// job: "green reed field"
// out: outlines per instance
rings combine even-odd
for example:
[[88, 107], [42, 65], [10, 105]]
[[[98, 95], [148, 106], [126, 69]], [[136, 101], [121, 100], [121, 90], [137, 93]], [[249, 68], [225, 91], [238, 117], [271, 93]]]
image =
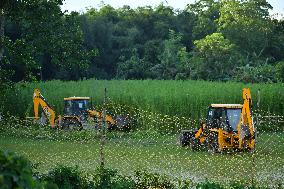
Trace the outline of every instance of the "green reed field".
[[111, 101], [118, 103], [165, 115], [190, 117], [188, 118], [196, 119], [205, 116], [208, 105], [212, 103], [242, 103], [242, 88], [249, 87], [251, 90], [255, 107], [256, 109], [257, 93], [259, 89], [261, 95], [260, 108], [262, 111], [269, 112], [279, 115], [284, 115], [284, 83], [272, 84], [248, 84], [229, 82], [225, 83], [201, 81], [178, 81], [146, 80], [141, 81], [133, 80], [109, 80], [111, 81], [90, 79], [91, 80], [63, 82], [65, 81], [50, 81], [42, 83], [22, 83], [18, 84], [15, 91], [8, 95], [9, 99], [5, 104], [8, 109], [13, 115], [25, 116], [32, 113], [32, 96], [34, 88], [39, 88], [44, 96], [57, 112], [61, 113], [63, 109], [63, 98], [71, 96], [91, 96], [93, 99], [93, 104], [97, 105], [102, 104], [104, 93], [104, 88], [107, 87], [107, 94]]

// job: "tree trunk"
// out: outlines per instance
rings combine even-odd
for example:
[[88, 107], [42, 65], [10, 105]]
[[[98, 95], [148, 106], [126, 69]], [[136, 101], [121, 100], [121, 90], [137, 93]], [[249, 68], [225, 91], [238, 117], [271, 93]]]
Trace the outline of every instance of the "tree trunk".
[[4, 44], [3, 46], [4, 38], [4, 24], [5, 20], [4, 13], [4, 9], [0, 9], [0, 68], [1, 66], [4, 53]]

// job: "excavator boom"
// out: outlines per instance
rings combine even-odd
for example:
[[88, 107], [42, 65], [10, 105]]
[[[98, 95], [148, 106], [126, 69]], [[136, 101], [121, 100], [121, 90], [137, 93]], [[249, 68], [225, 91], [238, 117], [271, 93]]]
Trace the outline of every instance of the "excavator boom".
[[[243, 91], [243, 99], [244, 101], [242, 109], [241, 118], [241, 122], [238, 129], [239, 137], [240, 138], [239, 143], [239, 148], [241, 148], [243, 144], [244, 137], [243, 135], [249, 136], [250, 140], [249, 139], [248, 145], [250, 149], [254, 149], [255, 145], [255, 141], [254, 137], [255, 130], [253, 122], [252, 112], [251, 107], [252, 109], [252, 100], [250, 90], [249, 88], [244, 88]], [[248, 131], [246, 134], [245, 131], [248, 130]]]
[[248, 88], [244, 88], [243, 91], [243, 97], [244, 101], [242, 109], [242, 124], [244, 125], [248, 125], [249, 129], [250, 129], [250, 133], [253, 134], [254, 132], [254, 128], [253, 123], [251, 110], [252, 106], [252, 100], [250, 90]]
[[47, 102], [43, 96], [42, 96], [40, 91], [39, 89], [35, 89], [33, 95], [34, 113], [35, 119], [38, 120], [39, 118], [38, 114], [39, 110], [39, 104], [42, 108], [43, 112], [48, 119], [49, 121], [49, 123], [54, 129], [55, 125], [55, 119], [56, 117], [55, 112]]

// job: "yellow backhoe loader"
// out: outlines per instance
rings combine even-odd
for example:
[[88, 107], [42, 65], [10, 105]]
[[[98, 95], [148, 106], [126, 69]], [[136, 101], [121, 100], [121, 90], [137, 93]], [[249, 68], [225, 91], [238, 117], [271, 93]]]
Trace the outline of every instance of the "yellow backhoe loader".
[[211, 104], [208, 110], [206, 122], [200, 124], [199, 130], [183, 130], [180, 136], [180, 142], [182, 146], [190, 146], [190, 148], [194, 150], [198, 149], [205, 148], [212, 152], [221, 152], [224, 150], [254, 150], [255, 146], [255, 131], [252, 114], [252, 102], [250, 90], [251, 89], [245, 88], [243, 90], [243, 104]]
[[[58, 127], [63, 129], [76, 130], [80, 130], [84, 128], [93, 127], [90, 125], [96, 125], [99, 127], [100, 123], [101, 125], [104, 118], [108, 124], [108, 128], [116, 128], [122, 130], [129, 126], [129, 124], [126, 117], [118, 116], [114, 119], [111, 115], [103, 115], [103, 113], [92, 109], [91, 101], [91, 97], [72, 97], [64, 98], [64, 114], [56, 116], [56, 114], [54, 110], [48, 103], [41, 93], [39, 89], [35, 89], [33, 95], [34, 113], [34, 117], [37, 122], [40, 118], [42, 123], [47, 119], [49, 124], [53, 129]], [[43, 113], [41, 119], [39, 116], [39, 104], [43, 110], [42, 113]]]

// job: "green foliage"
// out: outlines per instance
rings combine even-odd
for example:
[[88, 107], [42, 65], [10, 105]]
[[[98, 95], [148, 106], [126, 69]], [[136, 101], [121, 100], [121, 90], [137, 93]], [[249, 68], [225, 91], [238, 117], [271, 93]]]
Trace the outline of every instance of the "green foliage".
[[117, 76], [118, 78], [127, 79], [134, 79], [136, 78], [141, 79], [145, 79], [146, 77], [144, 71], [144, 70], [148, 69], [145, 67], [145, 63], [144, 60], [140, 59], [138, 55], [137, 49], [133, 49], [130, 59], [126, 60], [122, 57], [121, 56], [121, 61], [125, 61], [118, 63]]
[[34, 179], [32, 175], [33, 174], [30, 162], [24, 158], [16, 155], [13, 153], [0, 151], [0, 187], [4, 189], [7, 188], [31, 188], [62, 189], [83, 189], [87, 188], [106, 189], [143, 188], [151, 186], [164, 186], [168, 188], [167, 186], [171, 186], [172, 189], [174, 185], [167, 181], [166, 177], [162, 177], [157, 174], [152, 174], [144, 172], [139, 174], [137, 171], [136, 177], [139, 181], [134, 181], [129, 177], [125, 177], [118, 174], [116, 170], [101, 168], [97, 169], [94, 176], [93, 181], [88, 181], [87, 177], [83, 176], [81, 172], [78, 169], [78, 167], [69, 167], [60, 165], [55, 168], [47, 173], [48, 174], [39, 175], [40, 180], [42, 184], [37, 180]]
[[269, 10], [272, 9], [271, 5], [265, 0], [256, 1], [252, 0], [239, 1], [237, 0], [229, 0], [227, 1], [222, 1], [222, 5], [220, 9], [220, 17], [218, 20], [218, 30], [224, 34], [224, 36], [239, 47], [240, 52], [244, 52], [250, 54], [255, 53], [260, 56], [263, 52], [268, 46], [268, 41], [272, 34], [273, 25], [269, 17]]
[[276, 70], [277, 78], [278, 80], [283, 82], [284, 80], [284, 61], [280, 61], [282, 62], [278, 62], [276, 66]]
[[203, 38], [211, 34], [216, 32], [217, 28], [216, 22], [215, 22], [219, 17], [220, 13], [219, 8], [220, 10], [220, 3], [219, 1], [209, 0], [199, 0], [192, 4], [188, 5], [187, 9], [195, 14], [196, 19], [195, 23], [193, 27], [193, 38], [194, 40], [198, 40]]
[[272, 83], [277, 82], [277, 78], [275, 77], [276, 73], [276, 71], [275, 66], [274, 66], [267, 64], [263, 64], [265, 65], [254, 67], [250, 67], [249, 65], [241, 67], [238, 68], [238, 71], [236, 71], [235, 77], [237, 81], [248, 82], [259, 83], [257, 82], [268, 83]]
[[[230, 184], [230, 188], [235, 189], [245, 189], [243, 188], [250, 189], [269, 189], [269, 187], [259, 186], [258, 186], [255, 184], [249, 186], [246, 184], [239, 182], [234, 182]], [[281, 187], [282, 186], [278, 187], [281, 188]]]
[[197, 184], [196, 188], [199, 189], [225, 189], [225, 187], [219, 184], [213, 182], [205, 181], [207, 182], [199, 183]]
[[[1, 65], [0, 81], [6, 82], [2, 86], [9, 84], [4, 80], [16, 81], [40, 79], [47, 80], [57, 79], [66, 80], [77, 80], [85, 78], [110, 79], [114, 78], [125, 79], [175, 79], [179, 80], [194, 79], [217, 80], [228, 81], [239, 77], [236, 68], [246, 66], [257, 68], [264, 65], [263, 60], [269, 65], [274, 66], [276, 62], [283, 60], [283, 44], [284, 38], [283, 21], [273, 19], [268, 15], [272, 7], [264, 0], [257, 1], [253, 0], [231, 0], [225, 1], [199, 0], [182, 10], [175, 10], [171, 7], [161, 4], [155, 7], [139, 7], [135, 9], [125, 6], [117, 9], [109, 5], [104, 5], [99, 9], [91, 8], [85, 13], [80, 14], [75, 12], [70, 13], [61, 11], [62, 0], [45, 0], [39, 1], [27, 0], [23, 1], [15, 0], [6, 0], [1, 2], [0, 21], [0, 54], [1, 64], [4, 55], [6, 61], [5, 66]], [[281, 79], [270, 78], [271, 74], [267, 74], [268, 78], [258, 79], [253, 82], [282, 81]], [[196, 46], [196, 42], [204, 43], [200, 46], [206, 46], [205, 57]], [[11, 42], [7, 46], [2, 43], [6, 38]], [[214, 38], [215, 42], [207, 40]], [[219, 43], [222, 48], [218, 48]], [[228, 47], [225, 51], [224, 47]]]
[[[100, 167], [91, 175], [87, 175], [77, 169], [79, 168], [77, 167], [64, 166], [60, 165], [49, 171], [45, 174], [38, 174], [36, 178], [31, 175], [33, 174], [30, 162], [24, 158], [16, 155], [10, 152], [0, 150], [0, 187], [4, 189], [13, 188], [55, 189], [74, 189], [72, 188], [89, 189], [93, 188], [100, 189], [141, 189], [156, 188], [179, 189], [185, 189], [194, 187], [198, 189], [222, 189], [224, 188], [241, 189], [245, 188], [250, 189], [266, 189], [270, 188], [256, 184], [251, 184], [239, 182], [232, 182], [228, 184], [224, 183], [219, 183], [206, 180], [205, 182], [193, 183], [189, 180], [182, 180], [170, 179], [170, 177], [160, 174], [147, 171], [135, 171], [135, 173], [132, 177], [128, 177], [120, 175], [117, 170]], [[278, 188], [282, 187], [280, 184]]]
[[200, 183], [197, 184], [196, 189], [224, 189], [228, 188], [233, 189], [268, 189], [268, 187], [263, 187], [255, 185], [249, 186], [251, 185], [240, 183], [242, 182], [234, 182], [230, 184], [228, 185], [230, 186], [226, 186], [218, 183], [207, 181]]
[[96, 170], [95, 179], [94, 177], [95, 187], [97, 189], [122, 189], [127, 188], [132, 189], [136, 188], [135, 185], [135, 181], [128, 177], [124, 177], [118, 174], [119, 173], [115, 170], [110, 169], [102, 167], [101, 167]]
[[11, 39], [6, 38], [5, 42], [5, 46], [6, 52], [3, 60], [5, 63], [2, 67], [3, 70], [13, 70], [13, 74], [9, 77], [10, 81], [17, 81], [21, 80], [28, 81], [34, 81], [35, 77], [33, 71], [39, 68], [38, 67], [38, 66], [32, 55], [33, 49], [24, 39], [18, 39], [15, 41], [9, 40]]
[[84, 71], [88, 69], [90, 55], [96, 55], [91, 52], [95, 49], [91, 49], [89, 54], [86, 52], [83, 46], [83, 34], [79, 25], [78, 14], [72, 12], [72, 13], [63, 15], [59, 6], [63, 2], [59, 1], [41, 1], [40, 3], [36, 2], [25, 4], [25, 9], [30, 10], [30, 9], [34, 10], [25, 12], [24, 16], [26, 24], [24, 24], [24, 36], [30, 44], [34, 46], [35, 50], [33, 55], [37, 60], [42, 68], [42, 75], [43, 79], [49, 79], [54, 78], [70, 80], [71, 79], [77, 79], [81, 78]]
[[[29, 0], [25, 1], [18, 1], [6, 1], [4, 15], [6, 18], [8, 26], [16, 26], [17, 30], [16, 32], [7, 30], [6, 38], [8, 38], [9, 43], [5, 45], [4, 54], [6, 61], [10, 62], [10, 66], [14, 72], [14, 77], [10, 80], [15, 81], [27, 80], [31, 78], [40, 78], [40, 71], [42, 79], [48, 79], [55, 78], [68, 80], [73, 79], [78, 79], [87, 74], [88, 66], [92, 57], [96, 56], [96, 49], [91, 49], [87, 52], [83, 46], [83, 34], [79, 24], [78, 13], [63, 14], [60, 9], [62, 2], [61, 0], [54, 0], [50, 1], [46, 0], [40, 1], [33, 1]], [[3, 20], [0, 25], [4, 22]]]
[[16, 154], [6, 151], [4, 151], [0, 150], [0, 188], [4, 189], [17, 188], [23, 189], [26, 188], [42, 188], [41, 184], [33, 178], [32, 173], [31, 163], [29, 161], [22, 157], [16, 155]]
[[[9, 111], [12, 115], [27, 116], [26, 111], [32, 109], [33, 105], [31, 94], [32, 95], [35, 88], [39, 88], [43, 95], [54, 108], [57, 114], [63, 114], [63, 98], [71, 96], [88, 96], [92, 97], [95, 108], [103, 102], [103, 92], [105, 87], [107, 87], [107, 94], [111, 102], [121, 105], [125, 105], [130, 107], [164, 115], [174, 116], [195, 119], [200, 119], [206, 115], [208, 105], [212, 103], [242, 103], [242, 89], [248, 86], [251, 90], [253, 102], [257, 101], [257, 92], [259, 88], [261, 92], [261, 98], [260, 109], [265, 112], [269, 111], [278, 115], [283, 115], [283, 99], [284, 89], [283, 84], [248, 84], [232, 82], [223, 83], [198, 81], [160, 81], [156, 80], [132, 81], [114, 80], [110, 81], [102, 80], [92, 80], [73, 82], [52, 81], [41, 83], [19, 83], [14, 90], [9, 91], [9, 94], [16, 94], [8, 96], [5, 112]], [[34, 112], [30, 111], [27, 115], [32, 116]], [[153, 121], [153, 125], [163, 125]]]
[[91, 184], [86, 180], [88, 179], [84, 177], [78, 169], [77, 167], [68, 167], [60, 165], [54, 169], [50, 171], [46, 174], [45, 175], [41, 175], [41, 180], [47, 182], [49, 187], [57, 185], [59, 189], [84, 189], [91, 188]]
[[[186, 73], [187, 69], [188, 59], [188, 54], [186, 50], [186, 49], [181, 42], [182, 41], [182, 37], [180, 33], [176, 33], [175, 31], [171, 30], [169, 32], [169, 39], [164, 41], [164, 47], [159, 57], [161, 64], [156, 65], [156, 66], [151, 69], [152, 72], [157, 72], [154, 74], [155, 78], [162, 79], [175, 79], [177, 76], [177, 79], [186, 79], [187, 77]], [[156, 69], [158, 68], [159, 70]]]
[[227, 39], [225, 39], [221, 33], [214, 33], [207, 36], [203, 39], [195, 41], [194, 44], [196, 45], [191, 62], [195, 65], [196, 73], [196, 77], [200, 79], [213, 80], [228, 80], [233, 74], [234, 67], [235, 67], [239, 57], [236, 50], [236, 46]]
[[[90, 141], [99, 137], [97, 133], [95, 132], [84, 130], [86, 131], [70, 132], [65, 132], [62, 130], [55, 130], [46, 125], [45, 126], [36, 124], [31, 121], [25, 120], [20, 118], [7, 115], [3, 116], [1, 122], [0, 120], [1, 128], [0, 126], [0, 131], [3, 136], [10, 136], [22, 138], [22, 137], [26, 138], [42, 140], [65, 141], [74, 141], [83, 142]], [[108, 137], [113, 137], [111, 133]]]
[[0, 111], [2, 112], [4, 108], [4, 106], [8, 103], [5, 101], [7, 98], [7, 93], [5, 93], [9, 90], [8, 89], [12, 90], [10, 89], [12, 88], [14, 84], [10, 79], [12, 77], [13, 73], [13, 71], [12, 70], [8, 70], [0, 69], [0, 97], [2, 100], [0, 102]]
[[284, 54], [279, 52], [283, 52], [284, 50], [284, 19], [280, 19], [282, 20], [274, 20], [273, 23], [273, 34], [271, 38], [269, 40], [269, 46], [266, 50], [266, 53], [270, 54], [271, 58], [277, 63], [279, 60], [280, 62], [284, 60]]
[[136, 188], [138, 189], [155, 188], [162, 188], [173, 189], [175, 188], [174, 184], [170, 181], [168, 177], [154, 173], [152, 173], [145, 171], [136, 171], [135, 176], [136, 184]]

